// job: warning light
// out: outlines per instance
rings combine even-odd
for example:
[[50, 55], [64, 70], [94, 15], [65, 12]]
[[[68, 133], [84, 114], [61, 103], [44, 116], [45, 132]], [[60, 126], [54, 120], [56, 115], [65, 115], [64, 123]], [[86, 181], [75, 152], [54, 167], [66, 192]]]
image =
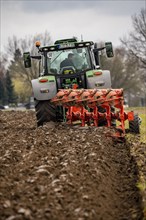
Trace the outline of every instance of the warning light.
[[35, 47], [40, 47], [41, 44], [40, 41], [36, 41], [35, 45], [37, 46]]

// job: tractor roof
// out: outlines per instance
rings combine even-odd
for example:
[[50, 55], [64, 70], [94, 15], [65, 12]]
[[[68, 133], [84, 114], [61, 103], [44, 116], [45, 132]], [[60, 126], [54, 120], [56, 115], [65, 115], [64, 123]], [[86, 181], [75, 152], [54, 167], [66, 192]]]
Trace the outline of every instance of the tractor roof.
[[72, 38], [68, 39], [64, 39], [55, 41], [54, 45], [50, 46], [48, 46], [40, 47], [39, 50], [41, 52], [46, 52], [44, 51], [49, 52], [63, 50], [78, 48], [81, 48], [90, 46], [94, 44], [92, 41], [79, 42], [78, 43], [76, 38], [75, 38]]
[[72, 43], [70, 42], [74, 43], [78, 41], [77, 40], [76, 38], [68, 38], [70, 39], [66, 39], [56, 40], [54, 44], [57, 45], [55, 44], [59, 44], [70, 43], [68, 42]]

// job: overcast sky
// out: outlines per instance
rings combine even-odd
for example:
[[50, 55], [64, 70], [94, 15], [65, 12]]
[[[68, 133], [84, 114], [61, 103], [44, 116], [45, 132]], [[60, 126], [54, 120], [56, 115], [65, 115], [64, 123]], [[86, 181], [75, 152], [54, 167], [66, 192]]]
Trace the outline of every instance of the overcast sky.
[[8, 37], [15, 35], [20, 38], [28, 35], [45, 32], [47, 30], [50, 34], [53, 41], [57, 39], [66, 38], [70, 37], [75, 36], [81, 39], [81, 35], [83, 35], [84, 40], [101, 41], [112, 41], [115, 46], [121, 45], [119, 38], [122, 37], [132, 30], [132, 23], [131, 16], [140, 12], [140, 9], [146, 7], [146, 0], [121, 0], [123, 1], [117, 0], [87, 1], [88, 0], [81, 1], [77, 0], [75, 1], [71, 0], [65, 1], [60, 0], [56, 1], [27, 0], [21, 1], [23, 0], [1, 0], [1, 20], [0, 18], [1, 26], [1, 39], [0, 37], [1, 45], [1, 51], [7, 43]]

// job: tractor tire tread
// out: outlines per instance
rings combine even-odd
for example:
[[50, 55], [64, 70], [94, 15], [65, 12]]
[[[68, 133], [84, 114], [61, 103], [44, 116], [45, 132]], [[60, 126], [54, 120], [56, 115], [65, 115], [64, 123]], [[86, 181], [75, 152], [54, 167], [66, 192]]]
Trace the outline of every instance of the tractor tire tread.
[[36, 101], [35, 106], [36, 113], [37, 123], [38, 126], [42, 126], [43, 124], [47, 122], [54, 121], [54, 122], [57, 121], [56, 116], [56, 108], [50, 101], [50, 100], [45, 101], [47, 100], [43, 101]]
[[132, 133], [139, 134], [140, 132], [139, 119], [139, 118], [138, 114], [135, 114], [134, 116], [134, 120], [130, 121], [129, 122], [129, 129], [130, 133]]

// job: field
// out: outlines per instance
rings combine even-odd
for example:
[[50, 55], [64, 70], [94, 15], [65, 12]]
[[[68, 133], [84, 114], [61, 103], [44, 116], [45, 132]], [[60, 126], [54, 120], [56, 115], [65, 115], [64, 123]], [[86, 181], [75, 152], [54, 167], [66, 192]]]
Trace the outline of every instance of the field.
[[[136, 159], [139, 171], [139, 179], [137, 183], [137, 185], [141, 192], [143, 196], [144, 210], [145, 215], [144, 219], [146, 219], [146, 107], [134, 107], [136, 108], [131, 107], [133, 108], [129, 108], [125, 109], [128, 111], [133, 111], [139, 115], [142, 120], [142, 122], [140, 126], [140, 134], [139, 136], [129, 135], [132, 140], [136, 143], [137, 141], [141, 143], [143, 145], [137, 146], [133, 146], [129, 149], [131, 149], [131, 153]], [[142, 148], [139, 146], [143, 146]]]
[[146, 203], [145, 183], [146, 177], [146, 172], [145, 159], [146, 153], [145, 146], [144, 121], [146, 116], [144, 109], [137, 109], [143, 119], [141, 130], [143, 135], [128, 135], [126, 143], [115, 143], [107, 134], [110, 129], [106, 128], [91, 128], [86, 127], [82, 129], [78, 127], [70, 127], [64, 124], [52, 123], [48, 123], [42, 127], [36, 128], [35, 112], [31, 111], [0, 111], [0, 194], [0, 212], [1, 220], [41, 219], [58, 220], [125, 220], [142, 220], [146, 215], [144, 207]]

